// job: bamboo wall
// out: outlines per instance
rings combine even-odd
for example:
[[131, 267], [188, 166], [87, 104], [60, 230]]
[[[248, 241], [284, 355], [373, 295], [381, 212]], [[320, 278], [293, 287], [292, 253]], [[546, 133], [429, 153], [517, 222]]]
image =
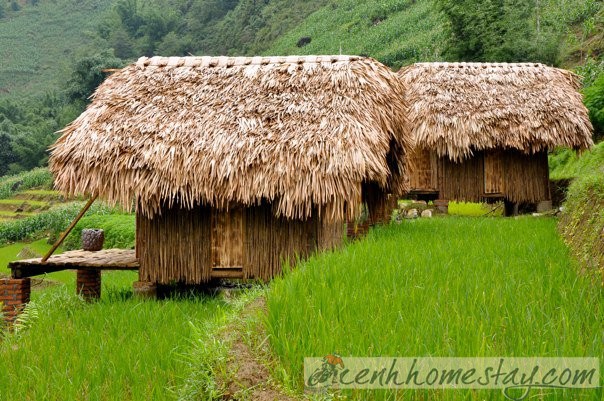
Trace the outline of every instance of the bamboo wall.
[[199, 207], [192, 210], [187, 210], [176, 208], [164, 208], [161, 216], [149, 219], [137, 214], [136, 225], [136, 241], [137, 253], [140, 263], [139, 280], [163, 284], [178, 282], [189, 284], [202, 283], [210, 280], [211, 268], [211, 209], [207, 207]]
[[477, 202], [481, 200], [483, 196], [483, 183], [484, 179], [483, 170], [483, 161], [482, 154], [468, 159], [461, 163], [455, 163], [446, 158], [439, 158], [438, 169], [438, 186], [440, 199]]
[[303, 221], [275, 217], [269, 205], [265, 205], [246, 209], [245, 238], [245, 255], [244, 278], [256, 278], [267, 280], [281, 273], [282, 262], [289, 261], [292, 265], [297, 257], [304, 258], [316, 251], [333, 248], [340, 245], [344, 235], [344, 225], [340, 223], [326, 224], [317, 219], [311, 219]]
[[443, 199], [474, 202], [482, 201], [489, 197], [505, 198], [513, 202], [524, 203], [537, 203], [543, 201], [550, 200], [548, 159], [546, 151], [531, 155], [526, 155], [518, 151], [508, 150], [492, 152], [485, 157], [484, 152], [476, 152], [474, 156], [461, 163], [455, 163], [446, 158], [440, 158], [438, 165], [439, 198]]
[[325, 224], [318, 218], [301, 221], [275, 217], [269, 204], [242, 209], [243, 250], [232, 248], [233, 258], [223, 254], [217, 259], [213, 234], [223, 240], [224, 235], [212, 230], [212, 209], [205, 207], [199, 207], [191, 211], [178, 209], [162, 210], [162, 216], [151, 220], [137, 216], [137, 250], [141, 266], [139, 274], [140, 280], [164, 284], [179, 282], [190, 284], [199, 284], [207, 282], [211, 279], [213, 267], [217, 260], [241, 260], [242, 266], [241, 278], [249, 279], [256, 278], [266, 281], [281, 273], [282, 263], [288, 260], [293, 264], [297, 258], [304, 258], [319, 250], [335, 248], [340, 245], [345, 234], [343, 223]]
[[509, 151], [504, 153], [504, 184], [507, 199], [513, 202], [524, 203], [536, 203], [551, 200], [549, 181], [549, 174], [548, 157], [546, 152], [541, 152], [537, 154], [528, 156], [516, 151]]
[[371, 183], [369, 184], [363, 184], [362, 189], [363, 202], [367, 205], [368, 215], [368, 220], [370, 225], [383, 224], [388, 224], [392, 215], [393, 210], [397, 207], [396, 202], [396, 197], [387, 195], [377, 184]]
[[438, 168], [438, 159], [435, 153], [425, 149], [416, 148], [410, 155], [410, 169], [409, 178], [411, 191], [418, 193], [425, 192], [432, 192], [437, 190], [438, 180], [437, 176]]

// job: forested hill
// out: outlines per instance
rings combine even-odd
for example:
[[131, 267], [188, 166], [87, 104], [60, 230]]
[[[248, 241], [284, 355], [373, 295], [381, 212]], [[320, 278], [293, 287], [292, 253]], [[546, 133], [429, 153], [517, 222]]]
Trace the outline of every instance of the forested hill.
[[370, 55], [394, 67], [416, 61], [455, 59], [486, 61], [540, 61], [556, 65], [580, 64], [587, 54], [601, 53], [604, 39], [596, 34], [602, 30], [602, 0], [392, 0], [370, 1], [344, 0], [6, 0], [0, 0], [0, 98], [20, 98], [60, 89], [61, 83], [68, 79], [72, 65], [82, 58], [108, 50], [114, 57], [129, 61], [143, 55], [225, 55], [339, 53]]
[[42, 0], [12, 1], [2, 0], [0, 8], [0, 99], [7, 98], [15, 99], [27, 96], [44, 94], [49, 91], [58, 90], [63, 82], [69, 77], [74, 60], [87, 54], [95, 48], [95, 32], [105, 13], [110, 7], [112, 0]]
[[43, 95], [50, 91], [64, 90], [62, 83], [68, 80], [75, 64], [82, 59], [99, 54], [113, 56], [125, 61], [131, 61], [143, 55], [224, 55], [258, 54], [268, 49], [275, 39], [299, 24], [309, 15], [327, 4], [326, 0], [138, 0], [0, 0], [0, 99], [15, 99]]
[[46, 164], [46, 149], [56, 138], [55, 133], [83, 110], [91, 93], [105, 77], [103, 70], [122, 66], [144, 55], [221, 55], [356, 54], [372, 56], [395, 69], [417, 61], [533, 61], [573, 69], [586, 76], [586, 92], [592, 117], [601, 135], [604, 130], [604, 99], [599, 88], [604, 86], [604, 61], [604, 6], [602, 0], [391, 0], [369, 1], [345, 0], [0, 0], [0, 176]]

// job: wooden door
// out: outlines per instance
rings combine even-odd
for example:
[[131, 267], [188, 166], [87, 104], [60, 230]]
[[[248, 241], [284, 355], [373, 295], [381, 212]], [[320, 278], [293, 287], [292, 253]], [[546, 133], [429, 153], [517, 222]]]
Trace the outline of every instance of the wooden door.
[[435, 153], [427, 150], [416, 148], [411, 156], [413, 169], [410, 175], [410, 185], [412, 190], [417, 191], [437, 191], [437, 157]]
[[499, 151], [492, 152], [484, 152], [484, 189], [485, 195], [489, 195], [504, 194], [504, 181], [503, 176], [504, 172], [503, 153]]
[[234, 208], [227, 211], [221, 210], [214, 210], [212, 214], [212, 221], [211, 219], [212, 231], [211, 247], [212, 253], [212, 268], [217, 269], [226, 268], [243, 267], [244, 241], [243, 214], [243, 208]]

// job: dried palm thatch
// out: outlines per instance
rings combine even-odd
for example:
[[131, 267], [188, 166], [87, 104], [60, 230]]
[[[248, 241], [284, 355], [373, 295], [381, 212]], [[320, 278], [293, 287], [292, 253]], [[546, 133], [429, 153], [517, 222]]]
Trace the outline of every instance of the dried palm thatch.
[[409, 118], [414, 139], [419, 147], [436, 151], [439, 156], [447, 156], [453, 161], [460, 161], [472, 156], [473, 151], [496, 149], [515, 149], [527, 154], [532, 154], [558, 146], [586, 149], [593, 144], [591, 137], [593, 129], [582, 101], [577, 76], [568, 71], [537, 64], [419, 63], [400, 70], [399, 75], [406, 86], [405, 99], [409, 107]]
[[50, 166], [58, 189], [70, 194], [97, 193], [108, 201], [129, 207], [135, 198], [142, 214], [150, 218], [159, 213], [163, 201], [190, 209], [199, 204], [226, 208], [230, 201], [245, 205], [258, 205], [264, 200], [271, 202], [276, 216], [305, 219], [310, 216], [314, 205], [323, 206], [328, 220], [339, 221], [356, 214], [361, 206], [361, 182], [376, 182], [387, 191], [400, 193], [406, 190], [406, 152], [411, 144], [404, 104], [399, 101], [403, 94], [403, 85], [390, 70], [373, 59], [353, 56], [291, 56], [287, 57], [196, 57], [144, 58], [112, 75], [99, 87], [86, 111], [62, 132], [62, 136], [51, 148]]

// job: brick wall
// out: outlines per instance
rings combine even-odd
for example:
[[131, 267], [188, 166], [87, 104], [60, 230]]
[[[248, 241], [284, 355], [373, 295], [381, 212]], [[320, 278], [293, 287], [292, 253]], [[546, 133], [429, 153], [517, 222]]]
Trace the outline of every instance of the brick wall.
[[89, 301], [100, 298], [101, 294], [101, 271], [92, 269], [82, 269], [77, 271], [77, 287], [76, 289], [77, 293], [82, 295], [85, 300]]
[[0, 279], [0, 301], [2, 304], [2, 311], [6, 322], [12, 323], [30, 300], [31, 286], [29, 277], [24, 279]]

